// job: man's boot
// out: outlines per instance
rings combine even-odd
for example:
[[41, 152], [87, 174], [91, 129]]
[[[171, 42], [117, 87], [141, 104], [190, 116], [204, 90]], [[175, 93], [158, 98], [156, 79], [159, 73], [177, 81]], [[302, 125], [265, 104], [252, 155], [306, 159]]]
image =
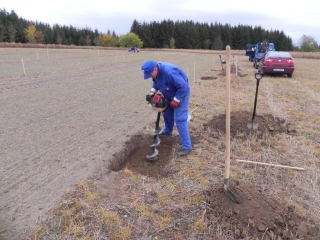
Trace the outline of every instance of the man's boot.
[[182, 157], [187, 155], [192, 151], [189, 149], [183, 149], [182, 151], [178, 152], [178, 156]]

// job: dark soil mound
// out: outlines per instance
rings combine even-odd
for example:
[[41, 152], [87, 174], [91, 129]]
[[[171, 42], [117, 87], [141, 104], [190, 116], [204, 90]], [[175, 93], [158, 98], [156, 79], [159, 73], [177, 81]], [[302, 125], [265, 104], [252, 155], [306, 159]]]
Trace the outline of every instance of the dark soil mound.
[[[263, 136], [269, 135], [273, 135], [283, 133], [292, 134], [296, 132], [290, 124], [285, 123], [285, 120], [275, 117], [270, 114], [255, 115], [254, 122], [258, 124], [258, 128], [256, 130], [248, 128], [247, 124], [251, 122], [252, 118], [252, 113], [245, 111], [242, 112], [231, 112], [230, 117], [231, 124], [230, 131], [231, 137], [244, 138], [250, 135], [255, 135], [259, 138], [263, 138]], [[213, 117], [208, 123], [204, 124], [205, 129], [212, 132], [213, 137], [219, 137], [226, 134], [226, 114], [217, 116]]]
[[223, 231], [229, 232], [237, 239], [251, 239], [252, 236], [256, 236], [260, 239], [302, 239], [308, 234], [308, 230], [301, 217], [298, 216], [294, 211], [294, 206], [289, 204], [284, 205], [269, 197], [264, 195], [258, 188], [248, 184], [242, 183], [230, 188], [240, 203], [240, 204], [233, 203], [224, 191], [222, 186], [214, 186], [213, 189], [207, 192], [207, 201], [210, 206], [210, 210], [207, 212], [206, 216], [209, 221], [218, 223], [222, 227]]

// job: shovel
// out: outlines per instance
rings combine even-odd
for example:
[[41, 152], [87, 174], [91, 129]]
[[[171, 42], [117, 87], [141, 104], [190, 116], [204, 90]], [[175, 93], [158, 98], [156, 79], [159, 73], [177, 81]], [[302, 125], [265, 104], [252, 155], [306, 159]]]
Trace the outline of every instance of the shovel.
[[255, 77], [257, 81], [256, 85], [256, 89], [254, 105], [253, 114], [251, 122], [247, 123], [247, 127], [250, 129], [256, 130], [258, 127], [258, 123], [255, 123], [254, 120], [256, 112], [257, 99], [258, 93], [259, 83], [260, 81], [264, 75], [263, 73], [257, 72], [259, 73], [255, 73]]
[[192, 113], [199, 107], [197, 107], [194, 109], [189, 113], [188, 112], [188, 116], [187, 121], [189, 122], [193, 117]]
[[227, 97], [226, 102], [226, 148], [225, 169], [225, 173], [224, 177], [223, 186], [224, 191], [229, 198], [234, 202], [239, 204], [239, 202], [232, 191], [229, 188], [229, 184], [230, 164], [230, 54], [231, 50], [229, 44], [226, 48], [227, 57], [226, 74], [226, 93]]
[[153, 145], [152, 143], [150, 146], [152, 149], [152, 154], [146, 156], [147, 159], [153, 161], [153, 160], [157, 160], [158, 151], [159, 150], [155, 147], [159, 145], [161, 141], [160, 140], [159, 136], [158, 136], [161, 129], [160, 127], [159, 129], [159, 124], [161, 113], [162, 112], [158, 112], [157, 117], [155, 129]]

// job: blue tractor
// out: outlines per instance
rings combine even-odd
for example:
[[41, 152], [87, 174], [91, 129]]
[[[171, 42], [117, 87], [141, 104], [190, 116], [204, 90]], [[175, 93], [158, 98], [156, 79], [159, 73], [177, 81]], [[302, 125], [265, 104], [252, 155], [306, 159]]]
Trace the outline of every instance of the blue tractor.
[[255, 49], [256, 45], [254, 44], [248, 44], [247, 43], [246, 48], [245, 56], [248, 56], [249, 57], [249, 61], [253, 61], [255, 54]]
[[249, 57], [249, 61], [252, 61], [255, 68], [258, 69], [259, 63], [260, 60], [264, 58], [265, 54], [269, 51], [273, 51], [275, 50], [274, 45], [274, 43], [270, 43], [266, 40], [262, 41], [264, 42], [260, 42], [256, 44], [248, 44], [246, 45], [246, 49], [245, 56], [247, 56]]

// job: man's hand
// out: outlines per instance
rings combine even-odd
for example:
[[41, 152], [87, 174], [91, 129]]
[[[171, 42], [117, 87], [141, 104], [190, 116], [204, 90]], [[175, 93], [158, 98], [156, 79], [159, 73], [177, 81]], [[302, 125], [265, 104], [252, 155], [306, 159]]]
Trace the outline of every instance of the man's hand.
[[150, 91], [150, 93], [146, 95], [146, 101], [149, 102], [150, 102], [153, 97], [154, 97], [155, 93], [156, 92]]
[[180, 103], [174, 100], [173, 99], [170, 103], [170, 105], [173, 109], [174, 108], [178, 107], [179, 104]]

